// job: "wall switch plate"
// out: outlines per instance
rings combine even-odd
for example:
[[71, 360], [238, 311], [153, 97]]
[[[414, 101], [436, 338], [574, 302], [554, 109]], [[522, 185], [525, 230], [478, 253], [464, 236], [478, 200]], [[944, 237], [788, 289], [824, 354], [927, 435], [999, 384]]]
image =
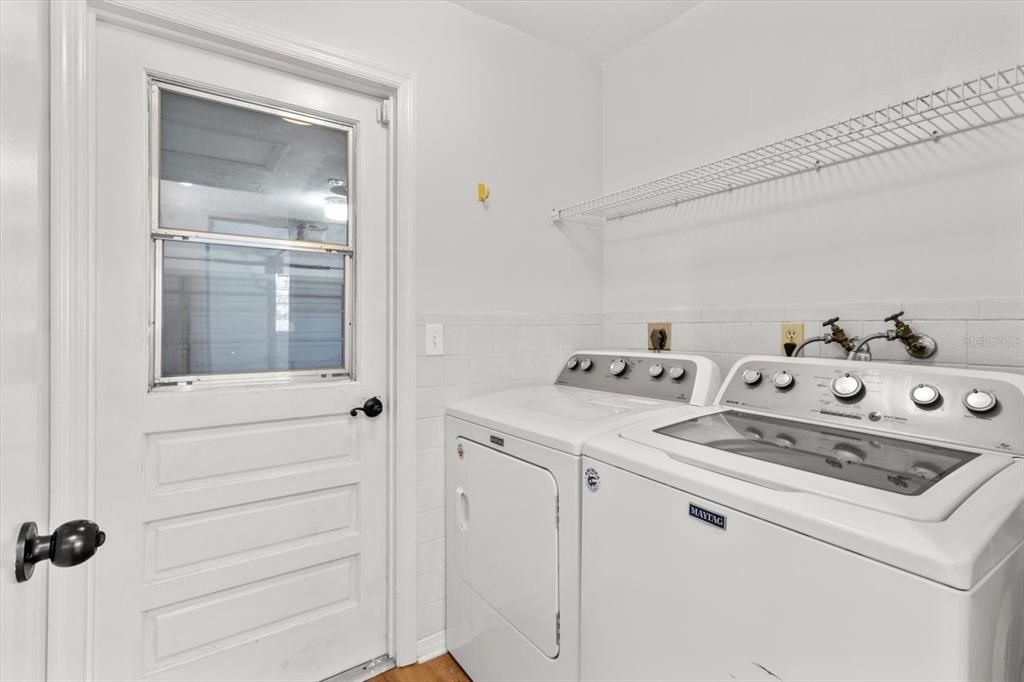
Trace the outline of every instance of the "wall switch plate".
[[425, 355], [430, 356], [443, 355], [443, 324], [434, 323], [425, 325]]
[[649, 322], [647, 326], [647, 344], [648, 350], [655, 351], [667, 351], [671, 350], [671, 322]]
[[781, 354], [787, 356], [791, 356], [793, 352], [804, 340], [804, 322], [783, 322], [781, 330]]

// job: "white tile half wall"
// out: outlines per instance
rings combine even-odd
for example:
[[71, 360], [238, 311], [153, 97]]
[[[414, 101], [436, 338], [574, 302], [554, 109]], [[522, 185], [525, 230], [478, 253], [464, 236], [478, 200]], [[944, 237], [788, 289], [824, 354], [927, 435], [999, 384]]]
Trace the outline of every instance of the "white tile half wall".
[[[417, 634], [421, 657], [435, 653], [432, 649], [443, 648], [444, 610], [444, 421], [443, 416], [446, 405], [463, 398], [512, 387], [551, 382], [570, 353], [580, 348], [599, 348], [603, 346], [602, 317], [600, 313], [531, 315], [483, 313], [479, 314], [421, 314], [418, 319], [417, 414], [418, 419], [417, 490], [418, 525], [417, 590], [418, 612]], [[444, 324], [443, 342], [444, 356], [425, 356], [425, 326], [428, 322]]]
[[[924, 363], [1024, 373], [1024, 298], [991, 298], [923, 301], [762, 306], [727, 308], [686, 309], [606, 313], [604, 329], [605, 348], [646, 348], [646, 323], [651, 320], [672, 322], [672, 350], [707, 355], [718, 363], [724, 375], [736, 360], [749, 354], [781, 354], [781, 322], [803, 322], [805, 339], [822, 334], [822, 320], [835, 316], [850, 337], [861, 336], [891, 328], [893, 324], [882, 321], [885, 316], [900, 310], [906, 311], [903, 318], [916, 332], [932, 336], [938, 343], [938, 352], [928, 360], [911, 360], [898, 342], [876, 341], [870, 344], [875, 361]], [[807, 347], [804, 354], [813, 357], [843, 357], [839, 344], [824, 345], [819, 343]]]

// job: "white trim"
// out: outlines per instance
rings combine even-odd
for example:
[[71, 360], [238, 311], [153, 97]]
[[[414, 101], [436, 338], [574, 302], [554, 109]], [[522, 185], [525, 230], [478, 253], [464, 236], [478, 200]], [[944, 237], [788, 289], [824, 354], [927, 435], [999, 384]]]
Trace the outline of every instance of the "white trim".
[[[396, 114], [389, 128], [389, 152], [392, 157], [388, 217], [389, 277], [388, 362], [388, 402], [389, 576], [387, 652], [402, 666], [416, 658], [416, 518], [415, 393], [416, 319], [414, 305], [414, 195], [415, 181], [414, 82], [410, 75], [369, 63], [327, 46], [231, 17], [198, 5], [155, 0], [140, 3], [130, 0], [57, 0], [51, 4], [51, 449], [51, 520], [92, 516], [94, 491], [94, 350], [95, 268], [94, 176], [95, 114], [94, 34], [96, 21], [113, 23], [355, 91], [389, 99]], [[75, 571], [50, 571], [48, 622], [48, 679], [92, 679], [93, 562]]]
[[446, 642], [446, 631], [442, 630], [438, 632], [417, 641], [417, 662], [422, 663], [447, 653]]
[[[72, 519], [93, 517], [94, 465], [95, 372], [93, 367], [95, 291], [94, 149], [95, 136], [93, 24], [86, 4], [65, 0], [51, 3], [50, 27], [50, 189], [51, 195], [50, 238], [51, 287], [50, 420], [50, 525]], [[47, 641], [47, 674], [50, 679], [92, 678], [93, 561], [75, 571], [49, 570]]]

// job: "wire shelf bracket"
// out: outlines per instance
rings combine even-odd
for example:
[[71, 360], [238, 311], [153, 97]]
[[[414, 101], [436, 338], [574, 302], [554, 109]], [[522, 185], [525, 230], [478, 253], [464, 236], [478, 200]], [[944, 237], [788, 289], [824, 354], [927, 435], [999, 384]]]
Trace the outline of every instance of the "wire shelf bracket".
[[905, 147], [1024, 116], [1024, 65], [1017, 65], [786, 139], [694, 168], [553, 211], [552, 219], [556, 224], [571, 218], [579, 219], [594, 218], [614, 219], [678, 204], [727, 191]]

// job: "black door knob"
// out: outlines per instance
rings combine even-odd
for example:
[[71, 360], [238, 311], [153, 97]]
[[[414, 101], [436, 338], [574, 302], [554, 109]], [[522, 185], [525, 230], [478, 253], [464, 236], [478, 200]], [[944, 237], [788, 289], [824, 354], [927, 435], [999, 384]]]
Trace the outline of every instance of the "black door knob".
[[367, 417], [378, 417], [383, 411], [383, 404], [379, 397], [373, 397], [365, 401], [363, 407], [357, 407], [350, 410], [350, 415], [354, 417], [361, 411], [364, 412]]
[[16, 578], [18, 582], [25, 582], [32, 577], [35, 563], [47, 560], [59, 567], [70, 567], [83, 563], [93, 556], [98, 548], [104, 544], [106, 535], [95, 522], [87, 520], [73, 520], [60, 525], [54, 531], [52, 535], [40, 536], [35, 522], [24, 522], [19, 533], [16, 549]]

